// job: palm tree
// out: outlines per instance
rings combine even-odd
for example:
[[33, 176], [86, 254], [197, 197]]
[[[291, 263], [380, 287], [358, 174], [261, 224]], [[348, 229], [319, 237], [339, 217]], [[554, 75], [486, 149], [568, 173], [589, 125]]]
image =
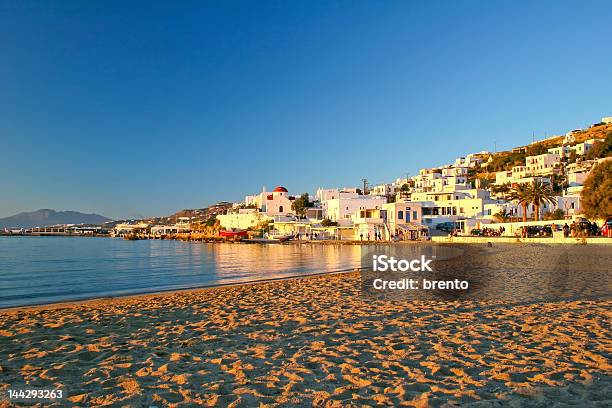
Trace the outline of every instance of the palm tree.
[[553, 203], [555, 200], [555, 194], [549, 184], [545, 184], [539, 180], [534, 180], [532, 184], [529, 186], [530, 194], [530, 201], [534, 206], [535, 216], [535, 220], [539, 222], [540, 205], [547, 203]]
[[501, 223], [509, 222], [511, 214], [504, 209], [502, 209], [502, 210], [494, 215], [495, 220]]
[[531, 201], [531, 187], [526, 183], [518, 183], [513, 186], [510, 192], [510, 199], [515, 200], [522, 206], [523, 212], [523, 222], [527, 222], [527, 206]]

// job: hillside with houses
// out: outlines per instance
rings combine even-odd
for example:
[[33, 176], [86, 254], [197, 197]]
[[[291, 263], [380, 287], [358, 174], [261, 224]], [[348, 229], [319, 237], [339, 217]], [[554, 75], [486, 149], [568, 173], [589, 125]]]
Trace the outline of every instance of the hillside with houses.
[[148, 236], [204, 231], [213, 235], [222, 231], [249, 232], [249, 236], [271, 232], [308, 239], [357, 240], [415, 240], [438, 234], [468, 234], [477, 230], [488, 229], [502, 235], [517, 234], [516, 225], [528, 223], [537, 226], [561, 225], [580, 221], [584, 215], [582, 190], [593, 169], [600, 164], [609, 166], [612, 154], [612, 118], [608, 117], [586, 129], [577, 129], [507, 151], [493, 153], [485, 151], [470, 153], [442, 166], [421, 169], [418, 174], [371, 186], [318, 188], [314, 194], [292, 194], [283, 186], [249, 195], [240, 203], [223, 202], [207, 209], [182, 211], [169, 217], [119, 225], [115, 232], [119, 235], [129, 233], [135, 228], [146, 231]]

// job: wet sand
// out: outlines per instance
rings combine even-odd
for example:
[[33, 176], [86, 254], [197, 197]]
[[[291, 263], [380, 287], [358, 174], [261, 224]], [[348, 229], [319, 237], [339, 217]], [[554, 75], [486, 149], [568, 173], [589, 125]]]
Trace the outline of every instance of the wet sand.
[[[64, 386], [72, 406], [293, 406], [399, 405], [414, 406], [546, 406], [570, 404], [581, 406], [612, 406], [612, 340], [611, 336], [612, 300], [571, 301], [515, 305], [494, 303], [385, 301], [361, 298], [358, 272], [264, 283], [26, 308], [19, 310], [0, 310], [0, 390], [24, 384], [34, 387]], [[11, 405], [0, 401], [0, 407]]]

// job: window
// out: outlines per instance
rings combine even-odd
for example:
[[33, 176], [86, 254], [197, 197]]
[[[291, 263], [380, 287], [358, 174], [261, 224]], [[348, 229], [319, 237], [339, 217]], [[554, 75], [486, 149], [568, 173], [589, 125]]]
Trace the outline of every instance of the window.
[[403, 211], [398, 211], [398, 219], [403, 219]]
[[283, 205], [279, 206], [279, 212], [283, 212], [283, 206], [281, 206]]
[[415, 221], [418, 217], [417, 216], [417, 211], [413, 211], [413, 218]]

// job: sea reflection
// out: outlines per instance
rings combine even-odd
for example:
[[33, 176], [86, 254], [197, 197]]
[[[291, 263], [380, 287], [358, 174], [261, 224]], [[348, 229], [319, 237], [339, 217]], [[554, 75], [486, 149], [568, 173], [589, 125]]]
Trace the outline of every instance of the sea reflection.
[[[391, 251], [397, 253], [414, 254], [425, 251], [438, 258], [440, 265], [430, 279], [462, 278], [470, 281], [470, 293], [449, 292], [418, 295], [421, 299], [452, 300], [493, 299], [525, 302], [610, 296], [610, 266], [612, 262], [612, 249], [603, 245], [492, 245], [430, 245], [426, 244], [390, 245], [331, 245], [298, 243], [268, 245], [256, 244], [222, 244], [170, 241], [132, 241], [104, 238], [16, 237], [0, 237], [0, 307], [5, 307], [130, 294], [272, 279], [349, 270], [362, 266], [362, 259], [372, 252]], [[405, 294], [394, 293], [396, 297], [405, 298]]]
[[129, 241], [105, 238], [15, 237], [2, 237], [0, 241], [0, 307], [5, 307], [83, 299], [94, 297], [112, 296], [271, 279], [354, 269], [360, 265], [360, 246], [345, 246], [298, 244], [276, 245], [220, 244], [171, 241]]

